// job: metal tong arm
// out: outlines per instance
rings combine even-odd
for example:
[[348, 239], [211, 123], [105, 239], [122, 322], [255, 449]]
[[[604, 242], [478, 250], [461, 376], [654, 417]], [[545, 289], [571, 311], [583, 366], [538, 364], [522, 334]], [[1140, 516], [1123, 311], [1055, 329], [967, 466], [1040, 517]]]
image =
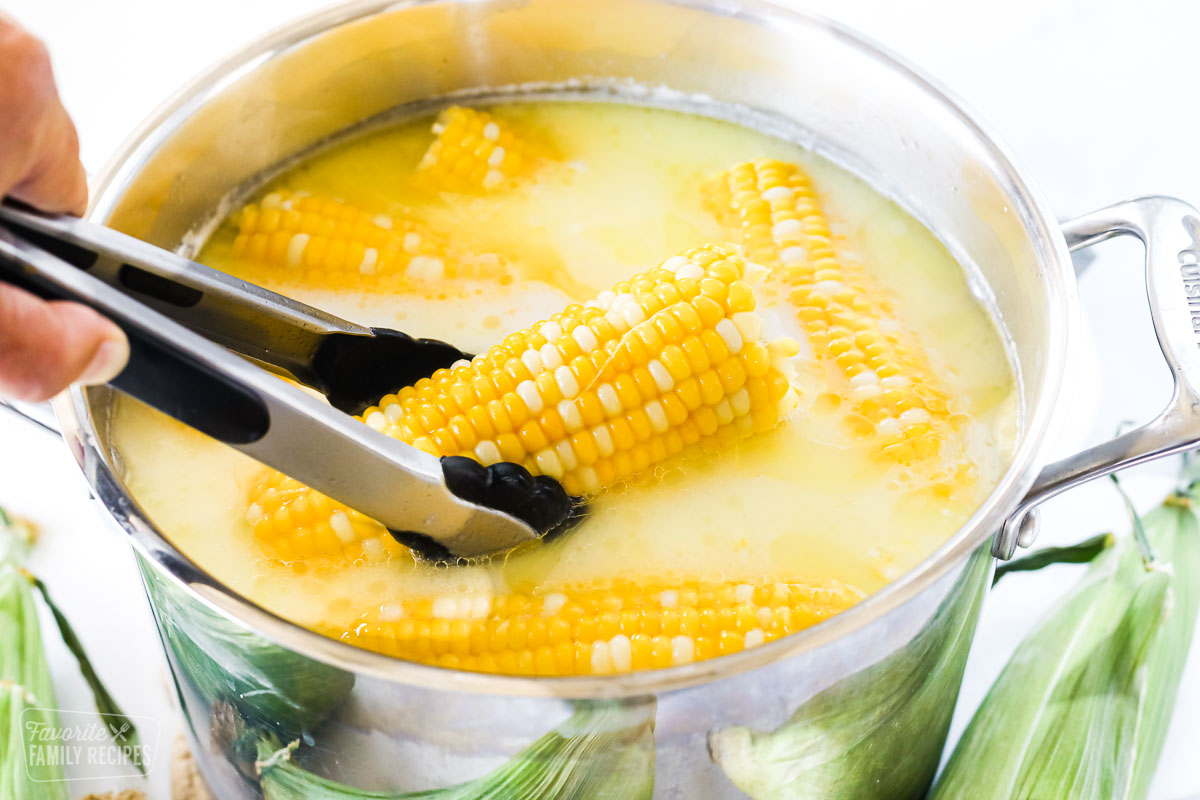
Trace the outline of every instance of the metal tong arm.
[[6, 200], [0, 203], [0, 222], [33, 243], [191, 329], [228, 348], [270, 366], [282, 369], [300, 382], [324, 392], [329, 380], [315, 365], [321, 349], [331, 335], [371, 337], [372, 330], [197, 263], [114, 230], [69, 216], [47, 216]]
[[531, 526], [505, 513], [469, 502], [451, 492], [439, 459], [376, 431], [335, 410], [103, 282], [0, 226], [0, 277], [44, 297], [77, 301], [89, 305], [119, 325], [129, 338], [131, 353], [128, 366], [110, 384], [167, 414], [372, 517], [393, 531], [422, 533], [456, 556], [475, 556], [509, 548], [538, 537]]

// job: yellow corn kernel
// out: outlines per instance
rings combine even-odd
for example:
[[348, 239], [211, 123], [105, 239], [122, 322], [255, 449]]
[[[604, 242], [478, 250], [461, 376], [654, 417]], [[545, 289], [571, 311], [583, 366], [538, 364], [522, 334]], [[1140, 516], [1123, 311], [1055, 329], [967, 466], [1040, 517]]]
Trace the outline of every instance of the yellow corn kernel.
[[430, 190], [460, 193], [482, 193], [501, 189], [511, 185], [513, 180], [530, 172], [553, 154], [544, 143], [534, 141], [528, 133], [516, 130], [515, 126], [485, 111], [458, 106], [452, 106], [440, 112], [433, 126], [434, 140], [417, 166], [417, 184]]
[[241, 278], [272, 285], [301, 283], [321, 288], [423, 291], [428, 293], [449, 279], [506, 280], [515, 275], [513, 266], [494, 254], [479, 256], [415, 219], [389, 214], [372, 214], [339, 200], [279, 189], [242, 209], [233, 217], [239, 229], [231, 249]]
[[446, 666], [446, 655], [454, 655], [456, 668], [507, 674], [576, 675], [621, 673], [681, 665], [756, 646], [815, 624], [855, 604], [864, 593], [841, 583], [700, 581], [615, 579], [604, 585], [539, 587], [515, 604], [508, 595], [456, 594], [433, 598], [411, 598], [389, 606], [387, 618], [381, 613], [368, 615], [343, 628], [328, 623], [320, 630], [355, 645], [410, 660]]
[[[783, 287], [818, 356], [835, 363], [846, 382], [836, 394], [851, 403], [856, 431], [867, 421], [883, 455], [902, 464], [936, 456], [943, 437], [956, 427], [948, 412], [946, 395], [918, 341], [896, 321], [894, 307], [863, 269], [840, 255], [808, 174], [799, 166], [773, 159], [738, 164], [705, 187], [705, 207], [739, 236], [748, 260], [769, 268], [772, 280]], [[745, 372], [752, 379], [763, 376], [762, 353], [752, 346], [742, 355]], [[729, 286], [739, 305], [746, 305], [736, 282]], [[772, 392], [769, 380], [765, 387], [757, 387], [751, 396]]]
[[[647, 314], [642, 299], [699, 274], [704, 281], [744, 283], [746, 264], [731, 248], [710, 245], [690, 250], [620, 284], [584, 306], [573, 305], [549, 319], [514, 334], [470, 362], [443, 369], [369, 407], [360, 417], [387, 434], [437, 456], [465, 456], [486, 464], [508, 460], [559, 480], [572, 491], [591, 495], [662, 462], [703, 437], [714, 436], [717, 447], [777, 425], [794, 404], [785, 357], [771, 358], [773, 342], [744, 338], [732, 318], [740, 319], [743, 331], [763, 330], [747, 323], [744, 300], [718, 302], [702, 294], [674, 305], [687, 305], [707, 325], [700, 334], [710, 367], [694, 377], [686, 356], [674, 345], [665, 347], [641, 367], [617, 358], [643, 330], [655, 331], [659, 315], [678, 317], [672, 304]], [[259, 537], [269, 555], [294, 551], [300, 542], [305, 556], [343, 556], [346, 548], [323, 547], [307, 516], [272, 521], [270, 536]], [[352, 541], [376, 539], [390, 543], [373, 551], [385, 555], [395, 550], [383, 527], [334, 503], [328, 512], [340, 511], [355, 522]], [[742, 353], [756, 360], [769, 354], [754, 394], [745, 384], [749, 383]], [[264, 483], [251, 493], [250, 503], [263, 508]], [[579, 369], [580, 359], [599, 353], [604, 357]], [[311, 491], [297, 484], [292, 490], [299, 496]], [[607, 320], [606, 328], [587, 324], [597, 319]], [[567, 363], [566, 353], [580, 353]], [[776, 351], [791, 352], [784, 344]]]

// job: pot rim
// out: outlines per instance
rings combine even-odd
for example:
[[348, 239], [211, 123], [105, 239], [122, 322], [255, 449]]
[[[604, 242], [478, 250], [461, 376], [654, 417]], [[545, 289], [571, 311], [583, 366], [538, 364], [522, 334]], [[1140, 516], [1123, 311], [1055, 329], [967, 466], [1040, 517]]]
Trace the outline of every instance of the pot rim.
[[[1020, 438], [1008, 466], [993, 490], [957, 532], [915, 567], [849, 609], [803, 631], [739, 653], [673, 667], [608, 676], [526, 677], [473, 673], [419, 664], [346, 644], [307, 629], [259, 606], [206, 572], [169, 542], [125, 489], [102, 451], [85, 392], [77, 386], [56, 407], [66, 440], [106, 509], [129, 534], [136, 548], [170, 578], [210, 608], [285, 647], [337, 667], [391, 681], [447, 691], [574, 699], [623, 697], [686, 688], [741, 674], [824, 646], [892, 612], [966, 560], [995, 531], [1028, 490], [1045, 457], [1049, 437], [1063, 409], [1057, 399], [1067, 365], [1068, 338], [1078, 307], [1071, 259], [1052, 210], [1023, 167], [1012, 158], [1008, 148], [965, 102], [907, 61], [854, 30], [822, 16], [778, 5], [772, 0], [745, 0], [734, 10], [720, 0], [652, 0], [767, 25], [803, 24], [820, 28], [911, 81], [966, 126], [1033, 215], [1021, 222], [1033, 240], [1041, 244], [1050, 314], [1045, 369], [1033, 408], [1024, 409]], [[157, 148], [198, 108], [272, 56], [341, 25], [405, 7], [448, 0], [349, 0], [285, 23], [221, 59], [177, 90], [131, 133], [94, 178], [88, 219], [103, 221], [112, 211], [126, 178], [137, 173]]]

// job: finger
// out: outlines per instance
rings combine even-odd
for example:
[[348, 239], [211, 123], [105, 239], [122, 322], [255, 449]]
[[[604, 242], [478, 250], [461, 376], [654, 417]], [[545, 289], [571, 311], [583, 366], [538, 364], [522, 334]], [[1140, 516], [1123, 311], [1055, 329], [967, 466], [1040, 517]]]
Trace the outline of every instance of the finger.
[[65, 110], [57, 106], [50, 121], [46, 122], [47, 127], [38, 156], [24, 179], [17, 183], [10, 191], [10, 195], [46, 212], [81, 215], [86, 211], [88, 194], [86, 174], [79, 159], [79, 145], [76, 131]]
[[128, 359], [129, 347], [123, 332], [115, 325], [91, 309], [74, 303], [43, 301], [20, 289], [0, 284], [0, 394], [19, 400], [38, 401], [49, 399], [73, 382], [102, 383], [118, 375]]
[[0, 197], [10, 193], [46, 211], [82, 213], [86, 207], [86, 178], [79, 160], [78, 138], [74, 127], [60, 101], [55, 85], [48, 51], [39, 40], [13, 24], [0, 20]]

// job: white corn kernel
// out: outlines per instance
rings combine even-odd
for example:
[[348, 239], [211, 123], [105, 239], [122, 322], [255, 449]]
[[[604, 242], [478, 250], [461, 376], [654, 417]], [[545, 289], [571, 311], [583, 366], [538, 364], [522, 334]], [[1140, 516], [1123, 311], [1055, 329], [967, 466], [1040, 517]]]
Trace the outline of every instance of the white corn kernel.
[[793, 247], [783, 248], [780, 252], [780, 259], [785, 265], [789, 265], [803, 263], [807, 260], [807, 249], [801, 246], [791, 246]]
[[431, 611], [431, 617], [438, 619], [457, 619], [462, 617], [459, 599], [453, 596], [443, 595], [438, 597], [433, 601]]
[[566, 439], [562, 439], [554, 446], [554, 450], [562, 466], [563, 472], [569, 472], [575, 470], [579, 464], [570, 441]]
[[682, 635], [677, 635], [671, 639], [672, 651], [672, 665], [676, 666], [693, 662], [695, 655], [695, 648], [693, 638]]
[[595, 350], [599, 347], [599, 342], [595, 334], [587, 324], [581, 324], [572, 329], [571, 336], [585, 353], [589, 353]]
[[622, 406], [613, 386], [609, 383], [604, 383], [599, 386], [596, 391], [597, 397], [601, 404], [607, 416], [611, 417], [619, 414], [622, 410]]
[[501, 461], [501, 454], [495, 442], [491, 440], [483, 440], [475, 447], [474, 452], [480, 463], [486, 466], [497, 463]]
[[386, 622], [395, 622], [405, 618], [406, 612], [402, 604], [398, 603], [387, 603], [380, 606], [380, 620]]
[[557, 408], [560, 416], [563, 420], [565, 428], [568, 433], [573, 433], [583, 428], [584, 423], [582, 416], [576, 403], [571, 400], [564, 399], [560, 401]]
[[552, 616], [558, 613], [566, 603], [568, 598], [563, 593], [547, 593], [543, 599], [542, 616]]
[[613, 665], [608, 641], [598, 640], [593, 642], [590, 662], [591, 672], [597, 675], [610, 674], [613, 670]]
[[353, 527], [347, 515], [344, 511], [339, 510], [332, 513], [329, 518], [330, 526], [341, 541], [346, 544], [352, 543], [356, 538], [354, 532]]
[[540, 348], [539, 353], [542, 362], [545, 368], [551, 370], [556, 369], [564, 364], [561, 352], [554, 344], [548, 342]]
[[581, 467], [576, 474], [583, 485], [585, 493], [594, 493], [600, 490], [600, 484], [598, 476], [594, 469], [590, 467]]
[[598, 451], [602, 457], [607, 457], [612, 455], [614, 451], [614, 444], [612, 440], [610, 431], [606, 425], [602, 424], [592, 428], [591, 433], [596, 442]]
[[614, 305], [614, 310], [618, 312], [623, 318], [629, 327], [638, 325], [646, 320], [646, 315], [644, 310], [632, 294], [622, 294], [618, 298]]
[[744, 387], [729, 397], [730, 406], [736, 416], [743, 416], [749, 413], [751, 404], [748, 392]]
[[376, 266], [378, 257], [378, 252], [376, 248], [365, 248], [363, 257], [358, 267], [360, 273], [366, 275], [374, 274], [376, 270]]
[[764, 326], [762, 318], [757, 314], [753, 312], [739, 312], [730, 317], [737, 328], [742, 337], [743, 341], [757, 341], [762, 337]]
[[658, 359], [652, 359], [647, 363], [647, 368], [655, 382], [660, 392], [667, 392], [673, 389], [675, 384], [674, 380], [668, 371]]
[[889, 437], [898, 437], [901, 433], [901, 427], [899, 421], [892, 417], [888, 417], [877, 423], [876, 428], [877, 432], [881, 435]]
[[614, 292], [610, 290], [605, 290], [600, 292], [595, 299], [596, 305], [603, 310], [607, 311], [611, 309], [612, 305], [615, 300], [616, 296]]
[[622, 634], [618, 634], [609, 640], [609, 649], [613, 670], [620, 673], [632, 671], [632, 656], [631, 643], [628, 637]]
[[743, 341], [740, 333], [736, 325], [729, 318], [719, 320], [715, 327], [716, 332], [720, 335], [730, 352], [735, 355], [742, 349]]
[[559, 480], [563, 474], [563, 468], [562, 464], [554, 450], [550, 448], [546, 448], [536, 453], [535, 460], [540, 473]]
[[554, 378], [560, 390], [565, 398], [572, 398], [578, 394], [580, 390], [575, 374], [569, 367], [564, 365], [557, 367], [554, 371]]
[[798, 236], [802, 231], [802, 225], [800, 221], [796, 219], [787, 219], [779, 222], [772, 226], [772, 235], [777, 240]]
[[289, 267], [294, 268], [301, 266], [304, 251], [310, 239], [309, 235], [304, 233], [300, 233], [295, 235], [290, 239], [287, 252], [287, 263]]
[[668, 257], [661, 265], [663, 269], [676, 274], [680, 269], [692, 264], [686, 257], [679, 255]]
[[527, 407], [531, 415], [536, 415], [541, 413], [544, 408], [544, 402], [536, 384], [531, 380], [525, 380], [518, 384], [516, 388], [516, 394], [520, 397]]
[[666, 432], [669, 427], [669, 423], [665, 411], [659, 399], [648, 401], [644, 407], [646, 413], [650, 420], [653, 431], [660, 434]]
[[536, 375], [542, 371], [544, 365], [542, 359], [537, 350], [531, 349], [527, 349], [521, 353], [520, 359], [526, 368], [531, 374]]

